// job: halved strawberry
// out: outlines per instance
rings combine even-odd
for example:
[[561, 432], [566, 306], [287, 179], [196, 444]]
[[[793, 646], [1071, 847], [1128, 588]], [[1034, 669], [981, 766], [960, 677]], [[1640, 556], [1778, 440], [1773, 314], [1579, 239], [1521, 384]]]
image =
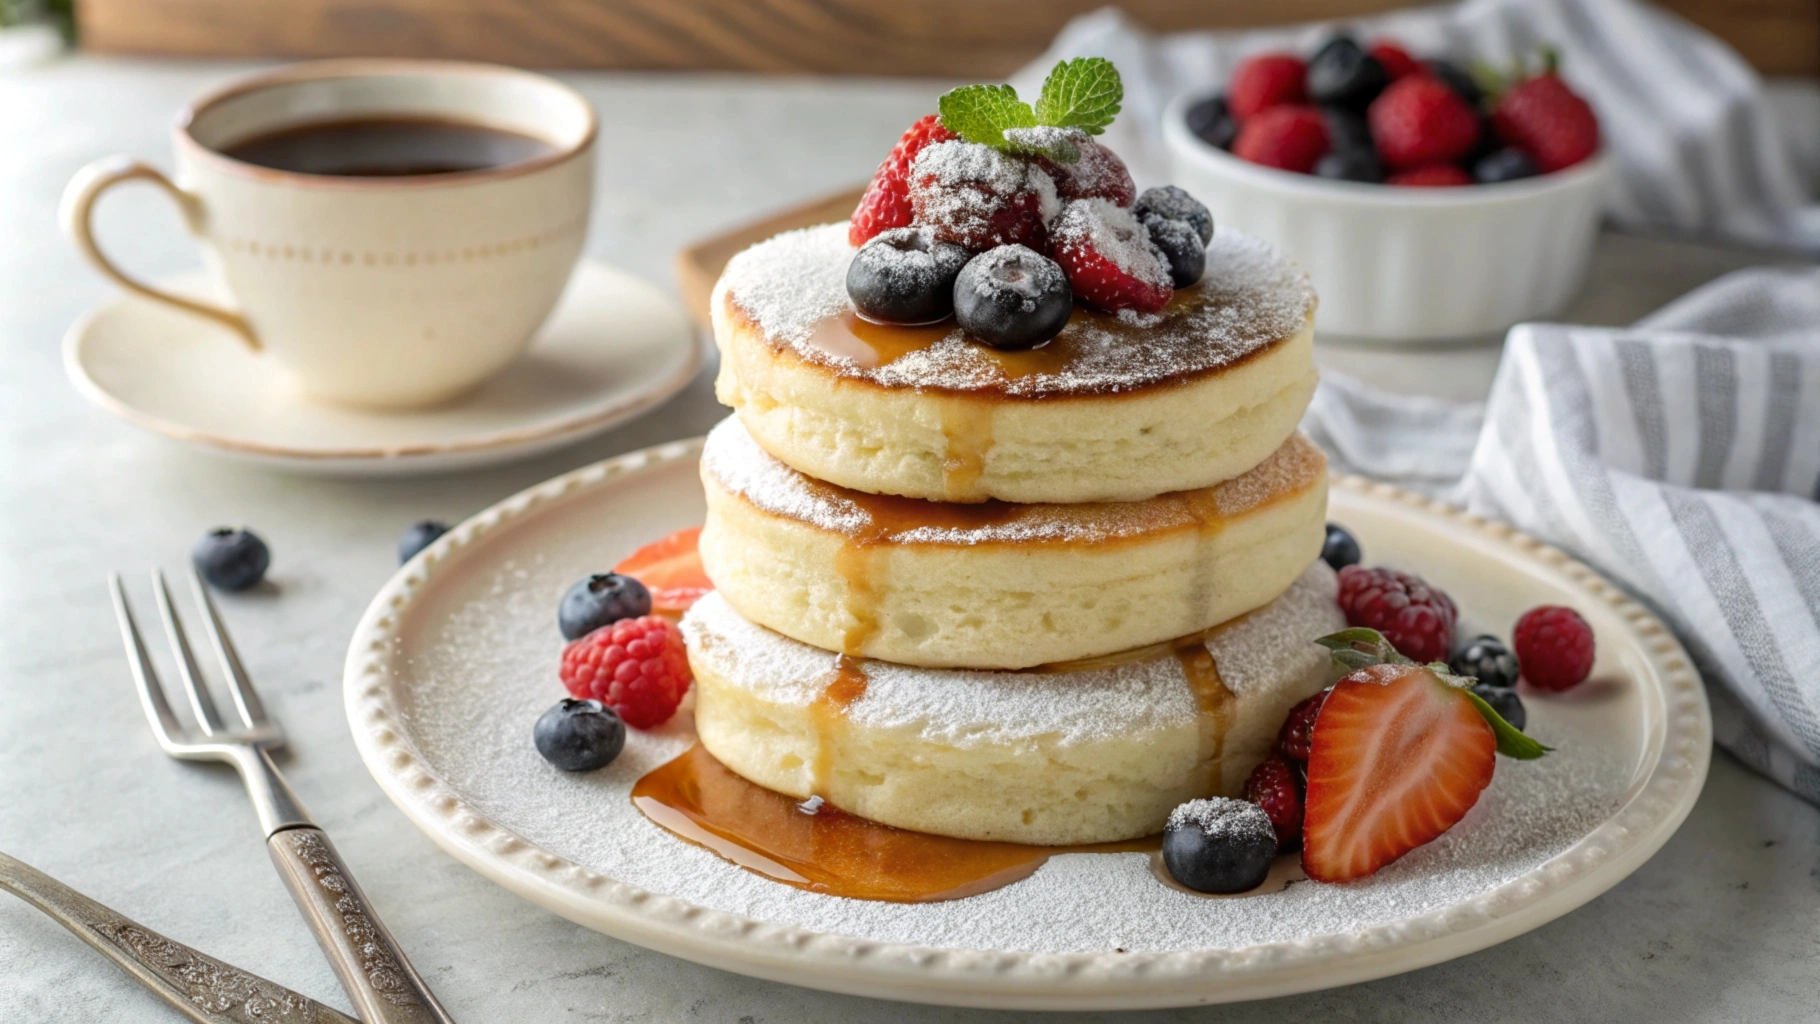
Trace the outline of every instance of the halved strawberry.
[[1429, 666], [1391, 663], [1363, 668], [1337, 683], [1321, 707], [1312, 732], [1303, 834], [1302, 867], [1311, 878], [1334, 883], [1362, 878], [1444, 832], [1466, 816], [1492, 778], [1498, 741], [1493, 729], [1464, 688], [1446, 682]]
[[698, 526], [680, 530], [641, 548], [615, 566], [613, 572], [636, 578], [651, 591], [654, 613], [679, 615], [714, 588], [704, 571], [698, 549], [698, 542], [702, 527]]

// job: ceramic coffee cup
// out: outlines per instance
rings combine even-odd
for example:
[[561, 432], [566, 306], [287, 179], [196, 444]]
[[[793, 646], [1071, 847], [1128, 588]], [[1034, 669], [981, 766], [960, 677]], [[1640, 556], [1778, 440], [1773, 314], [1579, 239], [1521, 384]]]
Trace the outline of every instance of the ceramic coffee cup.
[[[483, 64], [395, 60], [339, 60], [299, 64], [242, 80], [195, 101], [174, 125], [175, 172], [170, 178], [145, 163], [121, 157], [96, 161], [72, 179], [62, 202], [65, 229], [87, 260], [130, 292], [219, 323], [287, 370], [306, 393], [333, 402], [376, 408], [414, 407], [449, 399], [477, 385], [520, 353], [556, 303], [581, 252], [590, 209], [597, 117], [583, 96], [552, 78]], [[234, 308], [158, 289], [127, 276], [98, 248], [90, 221], [94, 203], [112, 185], [137, 179], [155, 183], [175, 201]], [[391, 124], [499, 133], [524, 144], [503, 162], [418, 168], [400, 163], [375, 172], [302, 170], [266, 165], [245, 156], [254, 140], [283, 139], [288, 133]]]

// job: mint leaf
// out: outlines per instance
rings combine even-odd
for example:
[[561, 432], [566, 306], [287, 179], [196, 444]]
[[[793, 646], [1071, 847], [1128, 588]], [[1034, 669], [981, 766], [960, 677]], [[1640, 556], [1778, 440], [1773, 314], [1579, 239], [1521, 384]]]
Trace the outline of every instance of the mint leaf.
[[1122, 80], [1111, 61], [1098, 57], [1084, 57], [1058, 63], [1045, 80], [1035, 111], [1036, 122], [1049, 126], [1079, 128], [1091, 135], [1100, 135], [1119, 113], [1123, 97]]
[[1498, 753], [1519, 760], [1531, 760], [1540, 758], [1553, 749], [1536, 741], [1510, 724], [1480, 696], [1467, 687], [1463, 691], [1492, 729], [1496, 738]]
[[938, 109], [943, 126], [965, 140], [1004, 150], [1010, 147], [1004, 133], [1007, 129], [1028, 128], [1037, 126], [1036, 117], [1029, 105], [1018, 98], [1014, 89], [1008, 85], [968, 85], [951, 90], [939, 98]]

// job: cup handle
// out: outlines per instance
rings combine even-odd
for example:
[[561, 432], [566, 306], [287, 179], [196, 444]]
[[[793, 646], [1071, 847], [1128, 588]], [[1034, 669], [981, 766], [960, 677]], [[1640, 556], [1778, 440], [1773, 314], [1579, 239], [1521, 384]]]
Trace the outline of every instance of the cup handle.
[[124, 157], [109, 157], [87, 165], [71, 181], [62, 197], [61, 218], [64, 230], [86, 260], [108, 278], [131, 293], [216, 322], [230, 329], [255, 352], [263, 348], [243, 314], [222, 306], [169, 292], [141, 282], [122, 272], [100, 248], [93, 234], [92, 209], [102, 193], [116, 184], [137, 180], [148, 180], [163, 190], [177, 204], [186, 224], [194, 235], [200, 205], [194, 196], [181, 190], [158, 170], [142, 162]]

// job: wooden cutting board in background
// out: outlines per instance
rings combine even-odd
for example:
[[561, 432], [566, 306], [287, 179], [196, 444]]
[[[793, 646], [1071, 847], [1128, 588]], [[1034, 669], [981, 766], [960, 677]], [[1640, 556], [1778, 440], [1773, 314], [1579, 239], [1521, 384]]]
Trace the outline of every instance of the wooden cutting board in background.
[[711, 330], [709, 308], [712, 289], [726, 263], [741, 250], [784, 230], [849, 219], [864, 191], [863, 187], [806, 203], [693, 244], [678, 253], [675, 266], [681, 295], [691, 315], [704, 330]]
[[[1109, 0], [74, 0], [81, 44], [92, 51], [247, 57], [394, 56], [478, 59], [534, 67], [726, 70], [918, 75], [975, 79], [1006, 75], [1038, 55], [1070, 17], [1104, 6]], [[1664, 6], [1726, 40], [1765, 74], [1820, 75], [1820, 0], [1658, 0]], [[1112, 0], [1138, 21], [1160, 31], [1289, 23], [1366, 14], [1411, 5], [1410, 0]]]

